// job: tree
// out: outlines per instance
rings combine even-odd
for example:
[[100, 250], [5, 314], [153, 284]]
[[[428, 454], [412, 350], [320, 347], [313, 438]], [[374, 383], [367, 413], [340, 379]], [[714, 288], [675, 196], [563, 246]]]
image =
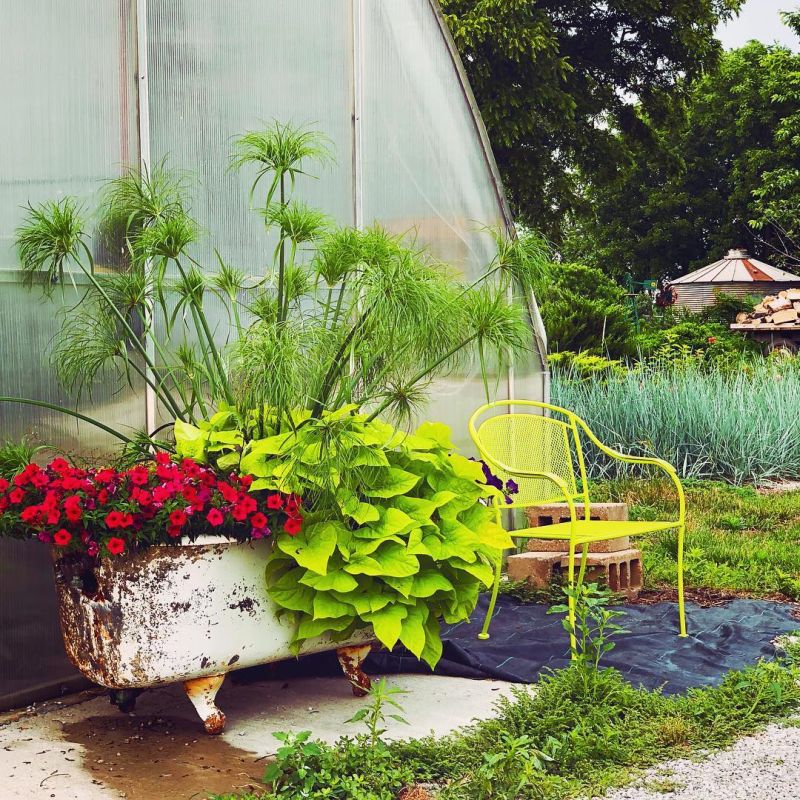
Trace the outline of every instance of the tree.
[[[775, 104], [786, 112], [777, 123], [774, 139], [776, 154], [776, 164], [761, 176], [761, 185], [754, 189], [754, 217], [751, 221], [752, 228], [766, 233], [768, 239], [777, 239], [780, 257], [794, 266], [800, 261], [800, 174], [800, 102], [800, 58], [782, 47], [771, 52], [763, 60], [766, 78]], [[800, 36], [800, 11], [782, 14], [784, 21]]]
[[[594, 183], [587, 190], [586, 197], [593, 210], [577, 221], [564, 247], [565, 257], [581, 259], [617, 277], [628, 272], [639, 278], [673, 277], [722, 257], [730, 247], [744, 247], [765, 260], [780, 261], [774, 251], [775, 231], [765, 222], [776, 215], [796, 225], [790, 211], [800, 207], [800, 177], [797, 151], [800, 117], [797, 113], [800, 84], [800, 56], [782, 47], [765, 45], [755, 41], [725, 54], [718, 68], [693, 83], [682, 101], [676, 102], [660, 120], [648, 120], [659, 147], [646, 147], [630, 136], [627, 144], [634, 156], [633, 166], [619, 171], [618, 178], [605, 184]], [[763, 230], [757, 232], [748, 223], [760, 218]]]
[[[658, 120], [669, 96], [683, 85], [682, 77], [692, 78], [716, 62], [722, 52], [713, 32], [720, 21], [737, 12], [743, 0], [672, 0], [667, 7], [657, 0], [455, 0], [440, 0], [478, 101], [514, 211], [521, 220], [558, 241], [564, 216], [585, 206], [582, 188], [585, 181], [604, 183], [613, 178], [618, 165], [631, 161], [631, 139], [615, 135], [619, 131], [645, 143], [648, 139], [647, 120]], [[647, 114], [636, 114], [637, 103]]]

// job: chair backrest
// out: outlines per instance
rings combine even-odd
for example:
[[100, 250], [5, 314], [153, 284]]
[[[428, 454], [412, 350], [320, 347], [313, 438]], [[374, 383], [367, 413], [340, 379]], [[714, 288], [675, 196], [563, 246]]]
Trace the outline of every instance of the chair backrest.
[[[572, 414], [563, 409], [534, 401], [505, 400], [484, 405], [473, 414], [469, 424], [470, 434], [482, 458], [504, 464], [512, 470], [534, 471], [551, 473], [563, 480], [572, 499], [585, 499], [585, 474], [579, 434]], [[523, 478], [511, 475], [490, 464], [493, 471], [503, 480], [513, 478], [519, 487], [519, 493], [513, 496], [514, 505], [531, 505], [565, 501], [563, 495], [553, 482], [543, 478]], [[524, 407], [538, 413], [503, 413], [503, 409], [517, 406]]]

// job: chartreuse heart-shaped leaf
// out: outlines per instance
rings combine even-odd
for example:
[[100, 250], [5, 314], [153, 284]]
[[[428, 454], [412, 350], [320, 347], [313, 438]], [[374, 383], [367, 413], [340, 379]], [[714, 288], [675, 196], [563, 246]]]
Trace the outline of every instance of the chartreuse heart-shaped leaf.
[[416, 521], [399, 509], [391, 507], [379, 507], [379, 521], [369, 523], [354, 532], [358, 538], [384, 538], [405, 533], [417, 527]]
[[419, 569], [419, 561], [417, 557], [409, 553], [403, 545], [392, 542], [383, 544], [371, 557], [381, 566], [381, 575], [400, 578], [415, 575]]
[[439, 447], [447, 451], [454, 451], [455, 447], [451, 440], [451, 432], [448, 426], [442, 423], [426, 421], [421, 424], [416, 431], [416, 435], [420, 437], [430, 439]]
[[340, 532], [347, 532], [347, 528], [337, 521], [323, 521], [306, 525], [298, 536], [279, 535], [276, 540], [276, 544], [281, 551], [293, 557], [299, 565], [324, 576], [327, 571], [328, 560], [335, 550], [337, 545], [337, 537]]
[[440, 633], [439, 621], [435, 615], [430, 614], [425, 622], [425, 644], [420, 657], [433, 669], [440, 660], [443, 650], [443, 646]]
[[332, 592], [333, 596], [337, 599], [352, 606], [355, 610], [357, 614], [363, 617], [366, 615], [380, 610], [396, 600], [396, 596], [389, 592], [376, 593], [375, 591], [364, 591], [362, 592], [350, 592], [346, 593]]
[[370, 556], [357, 556], [351, 558], [344, 568], [349, 574], [356, 575], [379, 576], [384, 574], [384, 569], [380, 563]]
[[358, 582], [353, 576], [342, 570], [337, 570], [324, 575], [320, 575], [308, 570], [299, 582], [303, 584], [321, 592], [333, 590], [346, 593], [354, 591], [359, 586]]
[[372, 623], [375, 634], [381, 643], [391, 650], [396, 644], [401, 634], [402, 622], [409, 612], [406, 606], [392, 604], [382, 609], [362, 616], [368, 622]]
[[372, 484], [364, 487], [363, 492], [367, 497], [389, 498], [406, 494], [418, 484], [420, 478], [412, 473], [395, 467], [379, 471]]
[[431, 596], [438, 591], [445, 591], [454, 592], [453, 584], [439, 572], [432, 570], [425, 570], [413, 576], [413, 582], [411, 592], [411, 596], [419, 598], [426, 598]]
[[342, 618], [348, 615], [354, 615], [354, 609], [352, 605], [338, 599], [329, 592], [316, 591], [313, 603], [313, 620], [326, 619], [335, 619]]
[[494, 571], [492, 567], [481, 561], [476, 561], [473, 563], [469, 563], [460, 559], [450, 559], [447, 565], [457, 570], [460, 570], [469, 574], [481, 581], [486, 587], [490, 587], [493, 583], [494, 577]]
[[410, 596], [413, 586], [413, 576], [409, 576], [400, 578], [395, 577], [383, 576], [382, 581], [394, 589], [401, 595], [406, 598]]
[[270, 598], [282, 608], [289, 610], [302, 612], [309, 615], [313, 613], [313, 606], [315, 590], [300, 583], [300, 579], [305, 573], [304, 568], [296, 568], [286, 573], [269, 587], [268, 591]]
[[176, 454], [182, 458], [190, 458], [201, 464], [207, 463], [206, 449], [210, 433], [178, 419], [174, 423], [174, 434], [176, 442]]
[[300, 622], [297, 637], [300, 641], [316, 637], [328, 632], [334, 631], [342, 631], [348, 628], [353, 622], [353, 616], [346, 616], [339, 619], [331, 619], [327, 618], [315, 620], [310, 617], [304, 617]]
[[420, 658], [425, 647], [426, 639], [425, 623], [429, 612], [427, 606], [423, 603], [418, 603], [414, 606], [409, 607], [406, 617], [402, 620], [399, 638], [403, 645], [418, 658]]
[[337, 491], [336, 498], [337, 502], [342, 513], [353, 520], [360, 525], [371, 522], [380, 520], [379, 507], [359, 501], [355, 493], [345, 488], [341, 488]]

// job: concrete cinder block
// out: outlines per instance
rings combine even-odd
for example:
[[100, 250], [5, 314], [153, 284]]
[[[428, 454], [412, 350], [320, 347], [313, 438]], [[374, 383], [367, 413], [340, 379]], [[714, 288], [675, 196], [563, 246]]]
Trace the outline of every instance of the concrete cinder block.
[[[555, 503], [526, 508], [526, 514], [530, 527], [537, 528], [569, 521], [569, 511], [566, 503]], [[628, 521], [628, 506], [624, 503], [591, 503], [590, 508], [590, 519], [608, 521]], [[590, 543], [589, 552], [615, 552], [630, 549], [630, 537], [623, 536], [619, 538]], [[527, 546], [529, 552], [563, 552], [567, 549], [563, 540], [529, 539]], [[579, 519], [584, 519], [584, 506], [576, 506], [576, 514]]]
[[527, 581], [531, 586], [542, 588], [548, 585], [552, 578], [554, 568], [559, 567], [564, 553], [558, 552], [527, 552], [509, 556], [507, 563], [507, 577], [513, 581]]
[[[587, 558], [587, 566], [586, 579], [591, 581], [605, 576], [606, 583], [612, 591], [625, 594], [630, 601], [637, 598], [643, 584], [643, 576], [641, 550], [631, 548], [626, 550], [610, 553], [590, 553]], [[564, 553], [560, 562], [561, 570], [567, 570], [569, 563], [569, 553]], [[576, 571], [580, 567], [581, 555], [576, 553], [575, 562]]]

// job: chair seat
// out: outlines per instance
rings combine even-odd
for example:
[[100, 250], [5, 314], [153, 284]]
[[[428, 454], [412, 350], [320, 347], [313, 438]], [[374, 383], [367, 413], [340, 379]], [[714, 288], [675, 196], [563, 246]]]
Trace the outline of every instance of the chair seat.
[[[612, 539], [627, 536], [636, 536], [679, 527], [678, 521], [632, 521], [576, 520], [574, 528], [576, 541], [582, 543]], [[509, 532], [512, 537], [569, 540], [571, 536], [571, 522], [561, 523], [512, 531]]]

